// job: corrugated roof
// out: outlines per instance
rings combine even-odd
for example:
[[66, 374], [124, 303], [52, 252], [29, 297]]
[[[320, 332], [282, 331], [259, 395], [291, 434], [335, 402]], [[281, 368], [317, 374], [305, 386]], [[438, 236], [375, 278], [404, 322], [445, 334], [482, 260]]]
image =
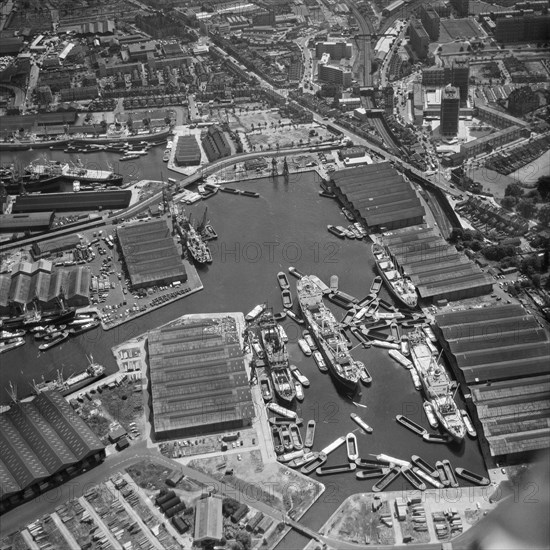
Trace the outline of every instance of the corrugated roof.
[[[160, 432], [177, 428], [204, 427], [207, 432], [209, 425], [244, 419], [250, 416], [251, 396], [235, 321], [230, 317], [221, 319], [186, 320], [183, 325], [162, 328], [149, 334], [148, 341], [155, 431]], [[216, 330], [223, 325], [223, 331]]]
[[223, 533], [222, 500], [217, 496], [211, 496], [199, 500], [196, 505], [195, 527], [194, 540], [200, 542], [206, 540], [221, 540]]

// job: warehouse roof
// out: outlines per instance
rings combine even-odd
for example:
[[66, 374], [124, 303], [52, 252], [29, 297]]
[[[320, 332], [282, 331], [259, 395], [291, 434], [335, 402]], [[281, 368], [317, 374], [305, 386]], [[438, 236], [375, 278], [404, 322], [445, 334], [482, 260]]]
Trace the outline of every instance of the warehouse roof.
[[0, 215], [0, 227], [2, 231], [16, 231], [22, 229], [36, 229], [43, 228], [48, 229], [51, 225], [54, 215], [53, 211], [47, 212], [28, 213], [10, 214], [4, 214]]
[[338, 171], [332, 175], [332, 181], [341, 194], [345, 197], [365, 220], [369, 226], [381, 226], [397, 221], [420, 217], [424, 216], [424, 209], [410, 184], [392, 167], [390, 163], [386, 162]]
[[550, 342], [546, 333], [539, 325], [536, 319], [519, 305], [513, 304], [445, 313], [436, 316], [436, 333], [458, 376], [469, 386], [492, 455], [496, 456], [528, 451], [550, 447], [550, 428], [547, 419], [550, 408], [550, 377], [548, 373], [548, 358], [550, 354]]
[[176, 162], [180, 164], [194, 162], [200, 162], [201, 156], [201, 151], [196, 138], [195, 135], [189, 135], [187, 136], [179, 136], [177, 141], [176, 150], [174, 158]]
[[219, 496], [215, 495], [198, 500], [196, 507], [194, 541], [198, 542], [209, 540], [221, 540], [223, 535], [222, 499]]
[[426, 299], [446, 298], [453, 299], [466, 297], [470, 292], [472, 296], [491, 292], [493, 280], [463, 254], [459, 253], [454, 246], [450, 245], [431, 228], [424, 226], [416, 226], [383, 233], [383, 240], [392, 257], [416, 286], [420, 297]]
[[77, 416], [62, 395], [57, 392], [48, 391], [41, 393], [31, 401], [23, 403], [12, 403], [11, 408], [0, 415], [0, 442], [2, 446], [2, 454], [0, 458], [0, 492], [3, 498], [24, 489], [102, 450], [104, 447], [97, 437], [78, 415]]
[[171, 234], [166, 221], [162, 219], [148, 222], [140, 222], [127, 226], [118, 228], [117, 233], [123, 253], [125, 262], [133, 285], [140, 285], [173, 278], [186, 279], [186, 270]]
[[36, 195], [19, 195], [14, 203], [13, 212], [67, 211], [76, 210], [96, 210], [100, 209], [109, 210], [116, 210], [125, 208], [129, 205], [133, 191], [125, 189], [126, 190], [90, 191], [81, 191], [77, 193], [51, 193]]
[[200, 428], [224, 423], [238, 421], [251, 417], [251, 394], [240, 345], [237, 323], [232, 316], [217, 318], [187, 319], [183, 324], [161, 328], [150, 333], [148, 341], [155, 432], [196, 427]]

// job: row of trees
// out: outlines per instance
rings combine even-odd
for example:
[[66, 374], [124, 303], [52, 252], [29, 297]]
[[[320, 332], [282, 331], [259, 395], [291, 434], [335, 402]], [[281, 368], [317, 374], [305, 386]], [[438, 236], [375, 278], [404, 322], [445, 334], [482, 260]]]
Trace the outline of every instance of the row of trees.
[[[550, 195], [550, 176], [544, 176], [539, 179], [538, 188], [526, 192], [518, 183], [512, 183], [507, 186], [505, 190], [505, 196], [501, 202], [501, 206], [507, 210], [511, 211], [515, 210], [518, 214], [527, 219], [537, 219], [542, 225], [546, 227], [550, 226]], [[546, 203], [539, 207], [537, 205], [542, 202]]]

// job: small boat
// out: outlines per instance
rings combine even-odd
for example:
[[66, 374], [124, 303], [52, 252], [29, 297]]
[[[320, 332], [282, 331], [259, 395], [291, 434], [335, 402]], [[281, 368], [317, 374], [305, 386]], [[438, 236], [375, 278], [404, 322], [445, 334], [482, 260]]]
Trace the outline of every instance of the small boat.
[[390, 327], [391, 339], [395, 342], [400, 344], [401, 338], [401, 332], [395, 320], [391, 320]]
[[340, 323], [343, 327], [348, 327], [357, 320], [357, 311], [355, 307], [351, 307], [346, 313], [345, 315]]
[[351, 239], [355, 239], [355, 235], [352, 233], [346, 228], [342, 226], [335, 226], [336, 231], [337, 230], [345, 236]]
[[298, 344], [303, 353], [307, 356], [311, 356], [312, 352], [312, 351], [305, 340], [301, 338], [299, 339], [298, 340]]
[[310, 281], [320, 289], [323, 293], [323, 294], [327, 294], [330, 293], [330, 289], [318, 276], [314, 275], [309, 275], [309, 277]]
[[78, 335], [93, 329], [99, 326], [100, 322], [98, 318], [97, 320], [89, 322], [85, 324], [75, 326], [71, 326], [68, 330], [69, 333], [73, 335]]
[[432, 343], [436, 343], [437, 341], [436, 337], [432, 329], [428, 324], [422, 326], [422, 330], [426, 336], [428, 340], [432, 342]]
[[342, 229], [333, 225], [327, 225], [327, 228], [329, 232], [338, 237], [343, 239], [346, 237], [346, 233], [343, 232]]
[[413, 367], [413, 363], [408, 359], [400, 352], [398, 350], [392, 349], [388, 351], [389, 356], [400, 364], [404, 367], [408, 369], [412, 369]]
[[[357, 439], [354, 433], [351, 432], [346, 435], [346, 446], [348, 458], [349, 462], [354, 462], [358, 457], [358, 450]], [[356, 468], [355, 464], [354, 465]]]
[[423, 407], [427, 418], [430, 425], [434, 429], [438, 427], [439, 423], [433, 409], [432, 403], [426, 401], [423, 403]]
[[447, 479], [449, 479], [451, 487], [455, 488], [459, 486], [458, 482], [456, 478], [455, 473], [453, 469], [449, 460], [446, 459], [442, 461], [443, 465], [446, 475]]
[[413, 432], [421, 436], [427, 433], [426, 429], [421, 426], [403, 415], [396, 415], [396, 420], [402, 425]]
[[304, 454], [304, 450], [300, 450], [296, 451], [292, 451], [288, 453], [283, 454], [277, 457], [277, 461], [281, 462], [282, 463], [287, 463], [292, 461], [293, 460], [301, 458]]
[[418, 374], [416, 370], [413, 368], [414, 369], [410, 369], [411, 377], [413, 381], [414, 386], [416, 390], [420, 390], [422, 386], [421, 387], [421, 382]]
[[324, 373], [328, 372], [328, 368], [320, 352], [316, 350], [313, 354], [314, 359], [320, 371]]
[[300, 382], [295, 382], [294, 384], [296, 393], [296, 397], [299, 402], [303, 401], [305, 396], [304, 394], [303, 387]]
[[318, 193], [320, 196], [328, 198], [335, 198], [336, 196], [335, 194], [329, 191], [324, 190], [320, 190]]
[[62, 332], [54, 338], [53, 338], [45, 343], [38, 346], [39, 350], [41, 351], [45, 351], [59, 344], [68, 338], [69, 334], [69, 333], [65, 331], [63, 332]]
[[452, 437], [450, 435], [446, 434], [434, 434], [426, 433], [422, 435], [423, 438], [426, 442], [437, 443], [447, 444], [453, 441]]
[[293, 425], [288, 425], [286, 426], [282, 426], [278, 428], [279, 430], [281, 441], [283, 445], [285, 453], [292, 452], [293, 448], [292, 438], [290, 432], [290, 427]]
[[293, 419], [286, 417], [269, 417], [268, 420], [269, 424], [275, 426], [289, 425], [291, 424], [302, 425], [303, 423], [303, 419], [301, 418], [297, 418]]
[[382, 286], [382, 279], [380, 276], [376, 276], [371, 284], [370, 293], [376, 295], [378, 294]]
[[383, 348], [396, 350], [400, 348], [397, 344], [389, 342], [376, 339], [371, 339], [370, 341], [372, 346]]
[[340, 436], [324, 448], [321, 452], [327, 456], [332, 452], [338, 448], [345, 443], [346, 440], [345, 437]]
[[321, 466], [327, 462], [327, 455], [320, 451], [315, 459], [308, 463], [301, 468], [301, 473], [307, 475], [311, 473]]
[[289, 318], [290, 318], [298, 324], [302, 325], [304, 324], [304, 320], [296, 315], [292, 310], [288, 310], [286, 313]]
[[241, 195], [251, 197], [257, 198], [260, 197], [259, 193], [251, 191], [245, 190], [241, 190], [240, 193]]
[[292, 468], [300, 468], [318, 458], [319, 454], [318, 452], [314, 452], [310, 451], [305, 453], [301, 458], [294, 459], [288, 463], [288, 466]]
[[400, 346], [401, 348], [401, 354], [405, 356], [409, 356], [410, 354], [410, 349], [408, 337], [404, 336], [403, 336], [401, 340]]
[[271, 401], [273, 394], [270, 381], [269, 378], [262, 376], [260, 379], [260, 386], [262, 397], [265, 403]]
[[364, 235], [356, 228], [354, 224], [350, 224], [348, 227], [349, 232], [350, 231], [354, 234], [356, 239], [359, 240], [363, 239]]
[[358, 471], [355, 473], [356, 479], [360, 480], [376, 478], [384, 477], [390, 472], [390, 468], [374, 468], [370, 469], [366, 469]]
[[295, 277], [299, 279], [301, 279], [304, 275], [296, 268], [292, 266], [291, 265], [288, 269], [289, 273]]
[[292, 442], [293, 448], [296, 450], [300, 450], [304, 447], [300, 432], [298, 427], [294, 424], [289, 426], [290, 434]]
[[308, 378], [304, 375], [301, 372], [298, 368], [298, 367], [294, 365], [290, 365], [290, 370], [293, 375], [300, 384], [305, 387], [309, 387], [310, 386], [310, 382]]
[[273, 317], [275, 321], [280, 322], [284, 320], [286, 318], [287, 314], [285, 311], [280, 312], [274, 313]]
[[312, 419], [308, 421], [306, 429], [306, 434], [305, 439], [304, 446], [308, 448], [312, 448], [314, 443], [315, 432], [316, 424], [315, 420]]
[[401, 471], [402, 474], [416, 490], [425, 491], [427, 487], [423, 482], [410, 467], [408, 468], [402, 468]]
[[302, 333], [303, 338], [306, 342], [312, 351], [317, 350], [317, 347], [312, 337], [310, 332], [308, 330], [304, 330]]
[[429, 464], [423, 459], [417, 455], [412, 455], [411, 460], [414, 465], [422, 470], [431, 477], [435, 478], [439, 478], [439, 474], [437, 469]]
[[355, 222], [354, 225], [359, 232], [361, 233], [363, 237], [365, 237], [369, 234], [367, 232], [361, 224], [360, 222]]
[[281, 339], [285, 344], [288, 343], [288, 336], [282, 325], [278, 325], [276, 328], [278, 331]]
[[135, 153], [133, 154], [126, 154], [120, 157], [119, 160], [122, 161], [127, 161], [132, 160], [139, 159], [141, 155], [139, 154], [135, 154]]
[[277, 274], [277, 278], [279, 285], [282, 291], [283, 290], [288, 289], [290, 286], [288, 279], [285, 273], [284, 272], [280, 272], [278, 273]]
[[245, 317], [245, 320], [250, 322], [257, 318], [265, 309], [266, 308], [266, 304], [258, 304], [260, 305], [256, 305]]
[[343, 207], [342, 206], [341, 210], [344, 215], [350, 222], [354, 222], [355, 220], [355, 219], [352, 213], [347, 209]]
[[268, 409], [281, 416], [294, 420], [298, 418], [297, 413], [293, 411], [287, 409], [275, 403], [270, 403], [267, 405]]
[[330, 278], [330, 285], [329, 283], [330, 289], [333, 293], [334, 292], [338, 291], [339, 279], [337, 275], [332, 275]]
[[353, 335], [357, 338], [362, 345], [363, 347], [367, 348], [371, 346], [371, 344], [370, 340], [363, 335], [360, 330], [354, 327], [351, 327], [350, 330]]
[[365, 385], [369, 385], [372, 381], [372, 378], [369, 372], [363, 363], [359, 361], [356, 361], [356, 364], [359, 370], [359, 374], [361, 382]]
[[447, 477], [447, 473], [442, 462], [437, 460], [436, 464], [436, 468], [438, 471], [440, 480], [442, 484], [446, 487], [450, 486], [451, 480]]
[[284, 308], [288, 309], [292, 308], [293, 304], [292, 295], [289, 289], [286, 289], [281, 292], [282, 300], [282, 301]]
[[350, 416], [353, 421], [361, 428], [367, 433], [372, 433], [373, 431], [372, 427], [371, 427], [360, 417], [355, 413], [350, 413]]
[[401, 468], [398, 466], [393, 466], [390, 470], [383, 478], [372, 487], [372, 492], [379, 492], [385, 489], [390, 483], [396, 479], [400, 472]]
[[359, 469], [369, 469], [388, 468], [394, 465], [394, 464], [387, 461], [383, 461], [375, 459], [368, 459], [358, 458], [354, 461]]
[[316, 474], [320, 476], [325, 475], [331, 475], [335, 474], [351, 472], [356, 470], [356, 466], [353, 462], [348, 464], [337, 465], [331, 466], [324, 466], [316, 468]]
[[413, 467], [412, 470], [418, 477], [422, 479], [429, 484], [436, 488], [444, 488], [443, 484], [439, 480], [439, 476], [437, 473], [437, 479], [429, 475], [418, 467]]
[[274, 426], [272, 426], [272, 435], [274, 443], [274, 449], [277, 455], [283, 454], [284, 450], [283, 443], [282, 445], [281, 435], [278, 427]]
[[6, 340], [14, 338], [20, 338], [25, 336], [26, 332], [25, 330], [18, 330], [12, 331], [4, 330], [0, 332], [0, 339], [2, 340]]
[[240, 193], [239, 190], [233, 188], [227, 187], [220, 187], [220, 191], [227, 193], [234, 194], [238, 194]]
[[462, 409], [460, 409], [460, 413], [461, 413], [466, 430], [468, 434], [471, 438], [475, 438], [477, 437], [477, 433], [474, 427], [471, 419], [468, 414], [466, 410]]
[[466, 480], [481, 486], [486, 486], [490, 484], [490, 480], [480, 475], [470, 471], [459, 467], [455, 469], [456, 474]]
[[9, 340], [4, 341], [0, 343], [0, 353], [4, 353], [21, 346], [25, 344], [25, 339], [22, 337], [18, 337], [20, 338], [16, 338]]

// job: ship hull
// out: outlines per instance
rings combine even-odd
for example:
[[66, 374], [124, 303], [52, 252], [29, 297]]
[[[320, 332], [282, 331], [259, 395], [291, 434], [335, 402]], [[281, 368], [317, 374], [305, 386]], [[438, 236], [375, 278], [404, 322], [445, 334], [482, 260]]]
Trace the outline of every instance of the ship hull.
[[397, 302], [402, 306], [409, 309], [415, 309], [418, 303], [411, 304], [406, 301], [396, 290], [389, 280], [384, 270], [380, 267], [379, 262], [375, 260], [378, 272], [384, 282], [386, 287], [388, 291]]
[[[281, 401], [286, 405], [292, 404], [296, 395], [295, 389], [291, 383], [289, 376], [284, 374], [280, 368], [277, 372], [272, 372], [271, 375], [273, 390], [277, 398]], [[283, 385], [281, 377], [288, 379], [288, 386], [292, 388], [295, 391], [283, 389]], [[284, 383], [286, 386], [286, 379]]]

